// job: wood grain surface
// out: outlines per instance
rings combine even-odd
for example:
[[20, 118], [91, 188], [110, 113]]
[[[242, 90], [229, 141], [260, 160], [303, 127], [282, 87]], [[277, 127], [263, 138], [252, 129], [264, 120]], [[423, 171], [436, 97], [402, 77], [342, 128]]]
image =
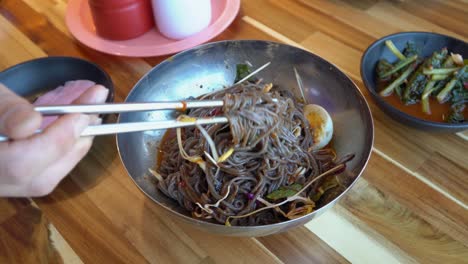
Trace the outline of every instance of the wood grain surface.
[[[375, 122], [375, 142], [372, 156], [363, 176], [338, 205], [304, 226], [285, 233], [259, 238], [233, 238], [210, 235], [176, 223], [160, 208], [144, 196], [126, 174], [117, 153], [114, 137], [109, 136], [97, 138], [90, 153], [49, 196], [37, 199], [0, 199], [0, 263], [282, 263], [468, 263], [468, 133], [446, 134], [433, 134], [403, 126], [388, 117], [369, 99], [359, 74], [360, 59], [367, 46], [380, 37], [400, 31], [431, 31], [450, 35], [464, 40], [468, 40], [468, 2], [464, 0], [406, 0], [402, 1], [354, 0], [243, 0], [240, 13], [230, 27], [213, 40], [250, 39], [273, 40], [307, 49], [334, 63], [354, 80], [369, 101]], [[30, 59], [55, 55], [75, 56], [96, 62], [110, 74], [116, 87], [116, 101], [123, 101], [132, 87], [143, 75], [168, 56], [145, 58], [122, 58], [99, 53], [78, 43], [68, 31], [64, 19], [67, 4], [65, 0], [0, 0], [0, 70]]]

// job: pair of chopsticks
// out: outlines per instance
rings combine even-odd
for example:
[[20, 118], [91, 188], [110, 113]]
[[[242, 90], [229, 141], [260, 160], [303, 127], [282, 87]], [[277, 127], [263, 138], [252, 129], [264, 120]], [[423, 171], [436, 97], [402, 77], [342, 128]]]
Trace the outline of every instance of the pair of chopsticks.
[[[45, 116], [71, 114], [75, 113], [88, 114], [99, 114], [122, 113], [145, 111], [170, 110], [179, 110], [214, 107], [222, 107], [225, 103], [221, 100], [195, 100], [193, 101], [178, 101], [156, 102], [126, 103], [117, 103], [86, 105], [70, 105], [38, 106], [34, 110]], [[81, 136], [94, 136], [123, 133], [136, 132], [150, 130], [154, 130], [186, 127], [198, 125], [203, 125], [219, 123], [228, 123], [227, 117], [209, 117], [207, 118], [199, 118], [194, 121], [181, 121], [175, 120], [161, 121], [108, 124], [89, 126], [82, 132]], [[249, 79], [254, 75], [269, 66], [271, 62], [268, 62], [243, 78], [233, 85], [239, 84]], [[0, 134], [0, 142], [9, 141], [9, 138]], [[40, 133], [43, 131], [39, 130], [35, 133]]]
[[[122, 113], [145, 111], [166, 110], [180, 110], [213, 107], [222, 107], [225, 103], [221, 100], [199, 100], [197, 101], [178, 101], [156, 102], [126, 103], [117, 103], [86, 105], [67, 105], [45, 106], [39, 106], [35, 107], [35, 111], [40, 112], [43, 116], [71, 114], [75, 113], [88, 114], [99, 114]], [[199, 118], [194, 121], [181, 121], [175, 120], [161, 121], [108, 124], [89, 126], [82, 132], [81, 136], [93, 136], [133, 132], [184, 127], [199, 125], [204, 125], [218, 123], [225, 123], [229, 120], [225, 117], [209, 117], [207, 118]], [[5, 136], [0, 135], [0, 142], [10, 140]], [[38, 131], [35, 133], [40, 133], [43, 131]]]

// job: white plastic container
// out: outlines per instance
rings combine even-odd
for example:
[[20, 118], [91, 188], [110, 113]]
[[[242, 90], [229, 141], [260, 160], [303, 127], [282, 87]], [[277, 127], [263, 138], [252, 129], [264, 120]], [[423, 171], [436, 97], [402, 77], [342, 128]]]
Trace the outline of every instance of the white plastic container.
[[161, 34], [172, 39], [181, 39], [186, 38], [199, 32], [208, 27], [211, 21], [211, 0], [152, 0], [152, 6], [156, 24]]

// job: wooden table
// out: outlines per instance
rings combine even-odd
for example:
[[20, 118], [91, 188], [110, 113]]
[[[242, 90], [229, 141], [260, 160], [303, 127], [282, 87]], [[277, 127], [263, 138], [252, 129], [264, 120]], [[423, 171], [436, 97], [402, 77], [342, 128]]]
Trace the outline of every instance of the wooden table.
[[[359, 67], [361, 55], [368, 45], [380, 37], [395, 32], [416, 30], [438, 32], [468, 40], [468, 2], [464, 0], [451, 1], [423, 0], [389, 1], [365, 0], [358, 1], [268, 0], [243, 0], [240, 14], [232, 25], [214, 40], [235, 39], [258, 39], [278, 41], [302, 47], [322, 56], [338, 66], [354, 80], [369, 100], [375, 121], [375, 144], [371, 159], [361, 179], [350, 192], [338, 205], [307, 225], [282, 234], [258, 238], [235, 238], [214, 236], [176, 224], [164, 211], [144, 196], [126, 174], [117, 153], [114, 136], [97, 138], [91, 152], [50, 196], [39, 199], [0, 199], [0, 263], [34, 263], [42, 261], [73, 263], [144, 263], [328, 263], [341, 262], [374, 263], [418, 262], [427, 263], [468, 263], [468, 133], [450, 134], [431, 134], [409, 128], [394, 121], [381, 112], [369, 98], [360, 78]], [[116, 101], [122, 101], [138, 79], [166, 57], [139, 59], [121, 58], [103, 54], [85, 47], [72, 38], [64, 23], [66, 0], [1, 0], [0, 5], [0, 70], [32, 58], [56, 55], [77, 56], [96, 62], [110, 74], [116, 86]]]

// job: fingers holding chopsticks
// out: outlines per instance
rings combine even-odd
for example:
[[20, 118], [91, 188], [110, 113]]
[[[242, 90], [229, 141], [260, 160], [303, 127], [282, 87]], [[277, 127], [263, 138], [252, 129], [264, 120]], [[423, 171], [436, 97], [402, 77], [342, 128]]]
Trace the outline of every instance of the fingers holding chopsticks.
[[4, 134], [13, 139], [22, 139], [31, 136], [40, 126], [42, 119], [41, 115], [35, 111], [32, 105], [25, 99], [17, 95], [2, 84], [0, 84], [0, 134]]
[[[42, 196], [51, 192], [55, 187], [76, 165], [86, 154], [89, 150], [93, 141], [93, 137], [80, 138], [82, 131], [91, 124], [100, 123], [100, 119], [96, 116], [76, 114], [62, 116], [52, 123], [41, 134], [31, 135], [40, 124], [41, 116], [29, 133], [29, 137], [7, 142], [0, 143], [0, 196]], [[4, 103], [15, 106], [15, 102], [22, 105], [31, 116], [39, 113], [33, 111], [29, 112], [28, 103], [3, 87], [0, 90], [10, 98], [6, 101], [0, 101], [0, 122], [20, 122], [19, 126], [24, 126], [19, 120], [11, 121], [8, 112], [1, 109], [6, 109]], [[99, 85], [91, 88], [73, 103], [80, 104], [92, 104], [105, 102], [109, 90]], [[12, 138], [9, 128], [4, 123], [0, 123], [1, 131]]]

